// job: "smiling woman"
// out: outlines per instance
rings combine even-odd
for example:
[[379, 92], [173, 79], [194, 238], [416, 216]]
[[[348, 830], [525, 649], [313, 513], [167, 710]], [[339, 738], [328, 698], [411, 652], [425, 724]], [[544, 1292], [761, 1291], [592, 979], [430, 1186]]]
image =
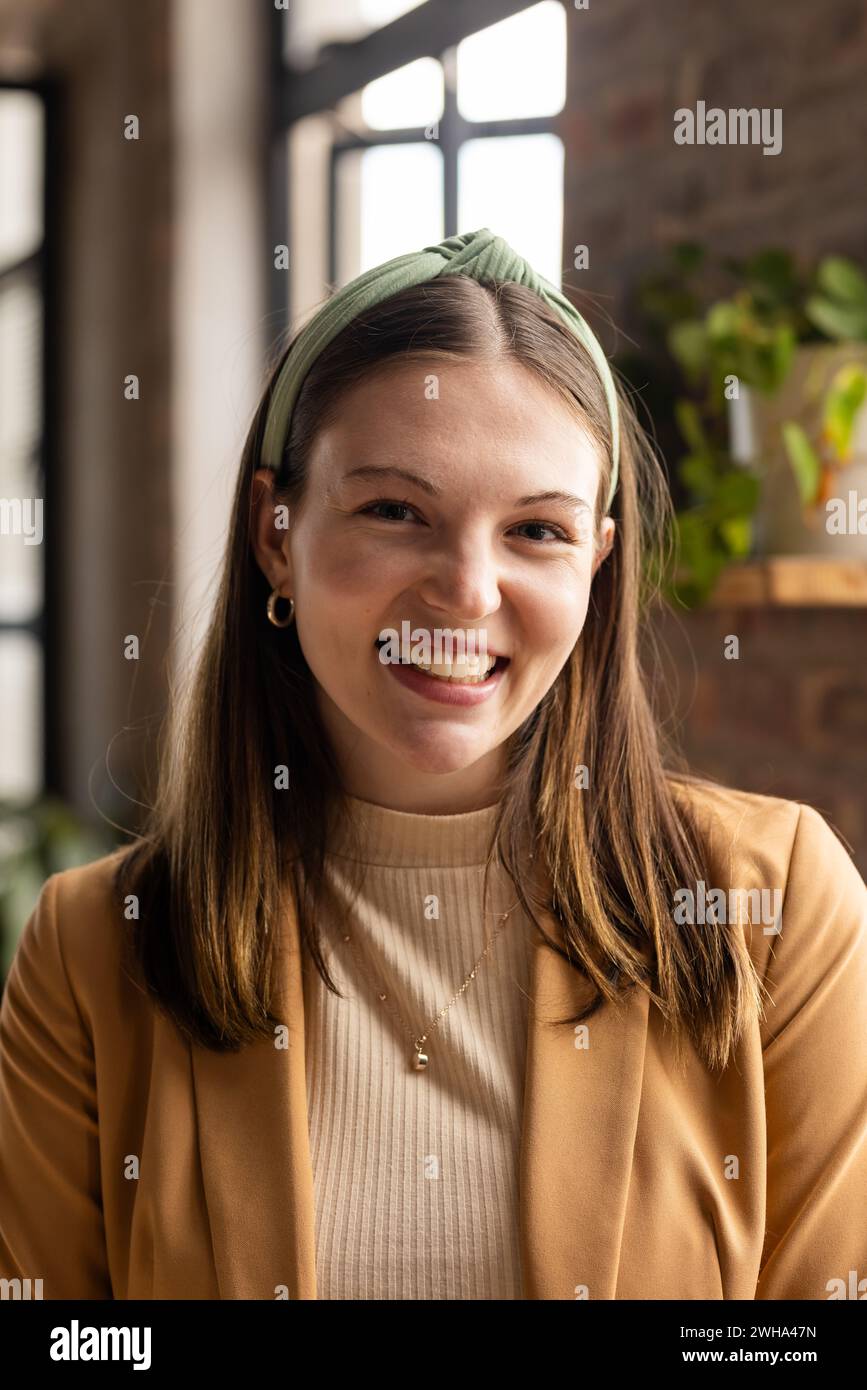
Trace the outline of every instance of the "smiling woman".
[[[690, 778], [664, 746], [646, 691], [637, 642], [670, 520], [666, 485], [652, 451], [589, 330], [501, 240], [483, 231], [387, 264], [338, 292], [290, 344], [275, 367], [248, 433], [214, 618], [186, 701], [178, 701], [151, 824], [128, 850], [50, 879], [22, 939], [3, 1005], [0, 1103], [0, 1275], [44, 1278], [46, 1297], [713, 1299], [824, 1298], [867, 1259], [862, 1203], [867, 1177], [867, 891], [846, 852], [815, 810]], [[721, 919], [704, 903], [760, 901], [772, 889], [784, 907], [772, 923]], [[457, 632], [498, 658], [493, 670], [434, 646]], [[423, 644], [383, 663], [382, 635], [406, 626]], [[702, 885], [701, 919], [679, 909], [690, 885]]]
[[[260, 567], [276, 590], [294, 597], [297, 638], [316, 681], [320, 711], [349, 793], [401, 811], [456, 813], [492, 804], [505, 778], [506, 741], [538, 706], [574, 649], [584, 626], [592, 578], [612, 547], [615, 522], [608, 516], [593, 525], [602, 483], [598, 446], [565, 399], [520, 360], [499, 357], [505, 335], [494, 336], [486, 291], [462, 278], [407, 292], [405, 337], [442, 301], [451, 300], [451, 313], [476, 313], [481, 337], [476, 357], [402, 351], [358, 381], [331, 360], [341, 386], [339, 411], [331, 419], [315, 397], [328, 363], [315, 367], [295, 411], [303, 430], [307, 409], [322, 421], [307, 457], [307, 483], [299, 495], [288, 476], [261, 472], [254, 543]], [[486, 647], [511, 659], [483, 689], [444, 692], [432, 678], [376, 659], [379, 631], [406, 621], [419, 630], [453, 628], [485, 636]], [[273, 525], [275, 501], [288, 509], [289, 533]], [[392, 324], [400, 308], [391, 303]], [[519, 297], [530, 291], [507, 287]], [[394, 496], [380, 495], [390, 483]]]

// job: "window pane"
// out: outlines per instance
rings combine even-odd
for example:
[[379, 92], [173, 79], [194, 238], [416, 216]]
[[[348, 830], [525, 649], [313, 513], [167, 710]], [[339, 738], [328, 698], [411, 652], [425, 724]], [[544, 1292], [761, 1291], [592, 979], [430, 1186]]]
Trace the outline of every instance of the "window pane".
[[424, 0], [360, 0], [360, 8], [366, 22], [371, 29], [379, 28], [389, 23], [418, 6]]
[[311, 66], [318, 60], [321, 49], [332, 43], [354, 41], [386, 25], [421, 4], [424, 0], [292, 0], [284, 14], [284, 38], [283, 55], [296, 69]]
[[458, 171], [459, 229], [464, 233], [487, 227], [502, 237], [540, 273], [557, 288], [561, 288], [564, 158], [563, 142], [551, 133], [527, 136], [495, 137], [467, 141], [460, 149]]
[[43, 108], [40, 99], [31, 92], [0, 91], [0, 269], [36, 251], [42, 237]]
[[40, 429], [41, 319], [41, 300], [36, 279], [28, 273], [9, 278], [0, 288], [0, 459], [32, 449], [39, 437]]
[[366, 85], [362, 94], [362, 113], [365, 124], [372, 129], [393, 129], [431, 125], [441, 117], [443, 112], [443, 74], [441, 64], [434, 59], [422, 58]]
[[38, 615], [43, 602], [44, 504], [40, 496], [34, 470], [21, 469], [16, 473], [4, 469], [0, 481], [2, 488], [2, 534], [0, 538], [0, 620], [11, 622], [29, 621]]
[[37, 640], [27, 634], [7, 633], [0, 635], [0, 704], [3, 710], [3, 718], [0, 722], [0, 798], [17, 799], [35, 796], [41, 788], [42, 756], [41, 730], [42, 726], [41, 694], [42, 676], [42, 654]]
[[41, 430], [41, 300], [35, 279], [29, 274], [14, 275], [0, 289], [0, 510], [0, 618], [10, 621], [28, 620], [38, 612], [42, 601], [42, 548], [38, 534], [40, 481], [36, 454]]
[[381, 262], [443, 240], [442, 158], [438, 146], [431, 142], [376, 147], [358, 152], [352, 151], [341, 156], [338, 168], [337, 226], [338, 230], [338, 282], [344, 283]]
[[459, 110], [469, 120], [482, 121], [553, 115], [564, 108], [566, 93], [566, 18], [564, 6], [557, 0], [544, 0], [538, 4], [465, 39], [457, 46], [457, 94]]
[[303, 318], [327, 296], [329, 273], [328, 253], [329, 243], [329, 175], [334, 128], [328, 114], [318, 114], [296, 122], [287, 133], [286, 148], [289, 165], [289, 200], [288, 215], [290, 256], [289, 261], [289, 303], [293, 320]]

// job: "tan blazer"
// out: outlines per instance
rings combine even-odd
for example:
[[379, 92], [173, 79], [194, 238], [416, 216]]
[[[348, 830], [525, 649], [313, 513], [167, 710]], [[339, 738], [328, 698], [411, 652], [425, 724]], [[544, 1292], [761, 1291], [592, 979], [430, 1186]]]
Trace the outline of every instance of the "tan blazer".
[[[774, 1000], [723, 1076], [710, 1074], [691, 1051], [684, 1075], [675, 1068], [670, 1040], [645, 992], [635, 992], [621, 1015], [608, 1005], [589, 1022], [589, 1046], [579, 1047], [570, 1029], [546, 1030], [543, 1019], [577, 1011], [577, 974], [541, 942], [534, 947], [520, 1166], [520, 1234], [526, 1299], [814, 1299], [867, 1296], [867, 891], [847, 852], [817, 812], [797, 803], [725, 790], [689, 791], [708, 828], [715, 888], [779, 888], [784, 896], [780, 934], [756, 920], [745, 928], [754, 961]], [[114, 856], [49, 878], [20, 941], [0, 1013], [0, 1278], [41, 1281], [47, 1299], [315, 1299], [313, 1184], [307, 1130], [303, 1003], [297, 923], [287, 920], [281, 974], [291, 1031], [288, 1050], [264, 1041], [235, 1056], [189, 1046], [120, 969], [119, 946], [124, 926], [107, 893]]]

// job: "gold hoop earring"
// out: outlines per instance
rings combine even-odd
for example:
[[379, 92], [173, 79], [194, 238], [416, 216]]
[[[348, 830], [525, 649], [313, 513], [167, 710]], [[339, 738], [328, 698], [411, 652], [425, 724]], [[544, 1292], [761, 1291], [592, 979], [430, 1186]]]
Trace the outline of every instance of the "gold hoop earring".
[[287, 600], [290, 606], [288, 614], [283, 620], [279, 619], [276, 615], [276, 603], [281, 596], [278, 589], [274, 588], [268, 599], [266, 609], [269, 621], [275, 626], [279, 628], [283, 628], [287, 627], [294, 621], [295, 607], [294, 600], [290, 598]]

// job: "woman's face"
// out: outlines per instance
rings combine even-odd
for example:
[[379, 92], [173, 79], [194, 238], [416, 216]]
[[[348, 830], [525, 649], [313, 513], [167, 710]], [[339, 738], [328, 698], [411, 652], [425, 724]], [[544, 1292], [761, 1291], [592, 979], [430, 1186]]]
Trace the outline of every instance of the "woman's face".
[[[382, 368], [341, 397], [336, 420], [318, 433], [312, 450], [305, 498], [284, 529], [275, 528], [270, 491], [260, 493], [255, 545], [257, 559], [272, 586], [294, 599], [298, 640], [315, 679], [319, 708], [351, 794], [397, 810], [453, 814], [495, 802], [505, 765], [505, 743], [551, 687], [582, 633], [594, 571], [612, 545], [614, 522], [606, 517], [595, 548], [592, 511], [599, 477], [598, 451], [566, 405], [529, 370], [514, 362], [407, 360]], [[377, 644], [388, 631], [429, 634], [461, 631], [509, 661], [481, 686], [449, 684], [393, 661], [383, 664]], [[272, 475], [264, 469], [256, 475], [270, 488]]]

